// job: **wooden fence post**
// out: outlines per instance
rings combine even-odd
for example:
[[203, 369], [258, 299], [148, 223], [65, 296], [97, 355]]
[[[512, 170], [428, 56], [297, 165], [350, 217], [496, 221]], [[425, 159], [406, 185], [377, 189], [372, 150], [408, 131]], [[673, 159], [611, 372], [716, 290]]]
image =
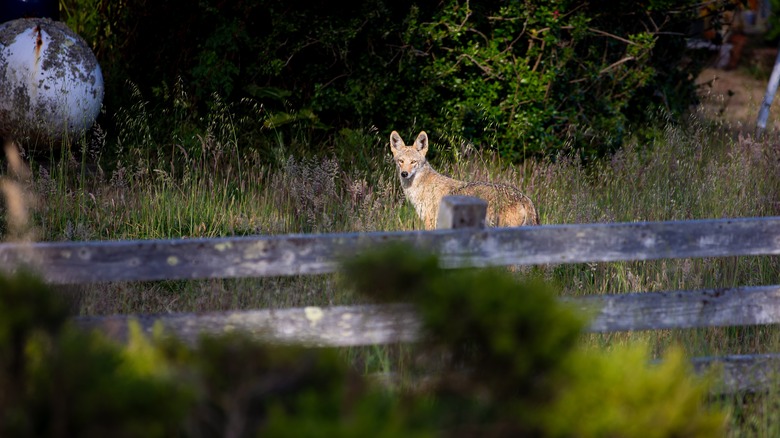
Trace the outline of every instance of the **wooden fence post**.
[[479, 198], [466, 196], [456, 196], [445, 196], [440, 203], [437, 219], [437, 229], [483, 228], [485, 228], [485, 224], [487, 209], [487, 202]]

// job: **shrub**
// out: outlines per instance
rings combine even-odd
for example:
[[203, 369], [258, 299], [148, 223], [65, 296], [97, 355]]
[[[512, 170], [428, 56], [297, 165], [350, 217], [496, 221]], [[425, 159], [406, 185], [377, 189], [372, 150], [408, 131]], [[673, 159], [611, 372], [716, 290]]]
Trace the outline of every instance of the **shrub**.
[[[441, 271], [436, 258], [402, 247], [394, 247], [345, 264], [345, 277], [356, 289], [372, 294], [379, 283], [379, 298], [412, 301], [418, 306], [426, 337], [421, 345], [419, 365], [429, 378], [427, 385], [395, 393], [377, 389], [346, 368], [335, 351], [264, 345], [238, 334], [203, 338], [195, 350], [157, 334], [150, 340], [142, 335], [137, 325], [132, 326], [129, 344], [122, 346], [109, 342], [99, 334], [80, 331], [66, 323], [62, 301], [37, 280], [25, 274], [0, 280], [0, 432], [10, 436], [190, 436], [197, 437], [273, 435], [394, 436], [468, 435], [599, 436], [711, 436], [723, 433], [723, 415], [702, 405], [708, 385], [691, 377], [691, 367], [678, 351], [670, 354], [660, 366], [649, 365], [646, 348], [618, 349], [606, 355], [577, 346], [583, 321], [570, 309], [560, 304], [548, 288], [537, 282], [519, 283], [507, 272], [485, 270]], [[391, 266], [392, 280], [388, 282], [386, 268]]]
[[587, 437], [616, 436], [632, 437], [655, 436], [716, 436], [724, 433], [724, 415], [704, 407], [708, 384], [693, 377], [691, 366], [678, 350], [669, 351], [661, 365], [650, 365], [646, 347], [616, 348], [609, 353], [584, 349], [577, 344], [583, 321], [573, 310], [559, 303], [550, 289], [538, 281], [518, 282], [509, 272], [494, 270], [465, 270], [446, 272], [440, 269], [436, 258], [403, 246], [390, 246], [382, 251], [346, 264], [345, 278], [357, 290], [384, 301], [391, 298], [417, 303], [427, 337], [421, 348], [426, 370], [437, 369], [428, 386], [434, 406], [429, 418], [449, 435], [508, 436], [576, 436]]
[[12, 277], [0, 276], [0, 396], [0, 436], [170, 436], [177, 428], [194, 395], [176, 380], [164, 357], [137, 330], [129, 347], [125, 350], [96, 333], [86, 333], [66, 324], [67, 309], [63, 301], [32, 275], [22, 273]]
[[694, 3], [689, 1], [609, 2], [575, 2], [567, 0], [487, 2], [448, 1], [430, 17], [413, 7], [405, 40], [407, 49], [400, 68], [420, 68], [419, 86], [410, 90], [418, 103], [414, 117], [440, 132], [494, 147], [503, 155], [517, 160], [541, 152], [552, 154], [568, 149], [579, 149], [587, 155], [602, 154], [613, 150], [621, 144], [633, 123], [646, 122], [647, 111], [657, 107], [675, 115], [685, 110], [694, 98], [692, 78], [697, 74], [698, 63], [683, 66], [685, 55], [683, 33], [669, 34], [684, 30], [691, 16], [683, 12]]
[[[587, 155], [602, 154], [618, 147], [634, 123], [646, 122], [648, 111], [661, 108], [665, 114], [680, 114], [694, 99], [693, 80], [701, 66], [685, 53], [684, 36], [697, 11], [693, 0], [654, 0], [639, 2], [575, 2], [570, 0], [473, 2], [458, 0], [436, 3], [376, 0], [335, 5], [310, 1], [286, 2], [278, 0], [223, 2], [142, 1], [129, 5], [99, 0], [68, 0], [64, 2], [65, 19], [91, 42], [106, 70], [110, 115], [122, 104], [125, 79], [139, 84], [145, 96], [154, 93], [159, 100], [176, 99], [170, 92], [182, 78], [194, 107], [204, 109], [216, 95], [233, 102], [247, 97], [260, 101], [265, 111], [264, 131], [282, 132], [290, 126], [320, 134], [375, 125], [383, 131], [426, 129], [439, 138], [494, 148], [507, 157], [518, 160], [533, 154], [580, 150]], [[138, 22], [144, 22], [144, 32], [135, 32]]]

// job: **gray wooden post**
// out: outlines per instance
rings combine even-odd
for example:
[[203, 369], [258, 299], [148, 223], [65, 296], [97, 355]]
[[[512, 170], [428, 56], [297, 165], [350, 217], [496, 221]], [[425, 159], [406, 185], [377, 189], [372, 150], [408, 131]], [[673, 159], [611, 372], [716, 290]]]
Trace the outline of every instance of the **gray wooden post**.
[[466, 196], [445, 196], [440, 203], [437, 219], [437, 229], [483, 228], [485, 228], [485, 224], [487, 211], [487, 202], [479, 198]]

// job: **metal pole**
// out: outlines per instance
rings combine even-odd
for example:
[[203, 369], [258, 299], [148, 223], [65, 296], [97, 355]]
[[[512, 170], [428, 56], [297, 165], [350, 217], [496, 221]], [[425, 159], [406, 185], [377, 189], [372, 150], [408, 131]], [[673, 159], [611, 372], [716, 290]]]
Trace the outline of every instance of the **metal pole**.
[[780, 48], [778, 52], [773, 69], [761, 107], [759, 111], [757, 122], [757, 137], [759, 137], [765, 132], [770, 107], [777, 91], [778, 85], [780, 82]]

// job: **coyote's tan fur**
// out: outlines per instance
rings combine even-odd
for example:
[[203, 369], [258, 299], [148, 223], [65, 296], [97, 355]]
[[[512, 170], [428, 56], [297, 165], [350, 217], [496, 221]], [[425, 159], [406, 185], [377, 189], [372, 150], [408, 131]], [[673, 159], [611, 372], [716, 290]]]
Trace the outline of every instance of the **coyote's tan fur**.
[[392, 131], [390, 138], [390, 147], [399, 172], [399, 176], [405, 196], [414, 207], [427, 229], [435, 229], [440, 202], [443, 197], [449, 195], [459, 195], [479, 197], [488, 203], [486, 224], [490, 226], [507, 227], [538, 224], [538, 216], [532, 201], [513, 186], [483, 182], [464, 182], [440, 174], [433, 169], [426, 159], [428, 147], [428, 137], [424, 131], [419, 134], [413, 145], [406, 146], [397, 131]]

